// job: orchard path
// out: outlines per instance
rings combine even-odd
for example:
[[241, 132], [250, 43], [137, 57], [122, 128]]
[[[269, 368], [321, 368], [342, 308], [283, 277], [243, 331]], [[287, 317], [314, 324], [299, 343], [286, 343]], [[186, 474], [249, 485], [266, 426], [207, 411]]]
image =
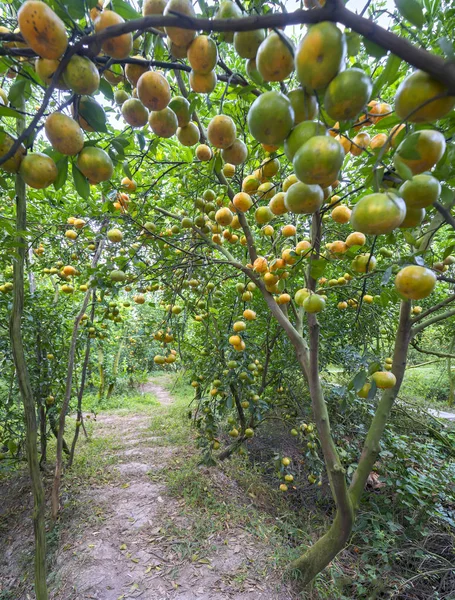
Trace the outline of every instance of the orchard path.
[[169, 496], [160, 472], [172, 463], [174, 470], [185, 458], [181, 447], [166, 445], [159, 432], [149, 430], [153, 411], [168, 411], [173, 400], [168, 391], [152, 381], [141, 387], [142, 393], [152, 393], [162, 406], [151, 406], [150, 411], [139, 414], [114, 413], [97, 415], [92, 439], [105, 437], [115, 449], [114, 463], [105, 465], [113, 475], [113, 479], [100, 485], [83, 488], [65, 505], [61, 536], [51, 579], [51, 600], [177, 600], [290, 600], [295, 597], [266, 566], [266, 557], [273, 555], [273, 548], [266, 546], [249, 532], [233, 523], [230, 527], [209, 533], [206, 539], [200, 539], [196, 548], [189, 543], [194, 529], [191, 519], [214, 519], [210, 514], [184, 513], [185, 500]]

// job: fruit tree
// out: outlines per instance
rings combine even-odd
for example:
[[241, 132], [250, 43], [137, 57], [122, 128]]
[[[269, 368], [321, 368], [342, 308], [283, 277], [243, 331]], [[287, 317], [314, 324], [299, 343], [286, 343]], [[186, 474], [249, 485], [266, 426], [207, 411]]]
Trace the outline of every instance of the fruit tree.
[[[35, 503], [36, 597], [47, 599], [43, 484], [38, 463], [46, 460], [46, 438], [51, 429], [58, 441], [52, 500], [53, 519], [60, 513], [59, 490], [65, 454], [73, 455], [82, 421], [83, 392], [87, 379], [96, 380], [100, 395], [112, 393], [120, 367], [133, 372], [135, 361], [171, 370], [176, 362], [191, 369], [196, 402], [193, 414], [204, 459], [209, 463], [246, 449], [266, 419], [282, 418], [306, 448], [310, 484], [330, 486], [335, 514], [329, 530], [291, 565], [307, 585], [343, 549], [350, 536], [369, 475], [378, 459], [381, 439], [404, 376], [409, 346], [425, 351], [425, 330], [453, 320], [455, 164], [455, 69], [453, 44], [447, 33], [455, 23], [449, 3], [400, 0], [386, 10], [373, 1], [354, 13], [340, 0], [305, 0], [305, 9], [285, 10], [287, 2], [156, 0], [13, 0], [0, 6], [0, 157], [2, 273], [0, 304], [3, 319], [9, 318], [9, 340], [1, 339], [5, 374], [19, 386], [25, 417], [25, 440]], [[330, 363], [344, 366], [350, 381], [341, 391], [343, 404], [359, 400], [372, 408], [352, 471], [348, 474], [330, 418], [337, 409], [323, 371]], [[286, 492], [295, 480], [288, 457], [280, 464], [281, 490]], [[65, 440], [65, 420], [70, 408], [78, 411], [75, 440]], [[20, 421], [6, 410], [0, 413], [14, 438], [23, 436]], [[314, 422], [304, 424], [301, 413], [309, 399]]]

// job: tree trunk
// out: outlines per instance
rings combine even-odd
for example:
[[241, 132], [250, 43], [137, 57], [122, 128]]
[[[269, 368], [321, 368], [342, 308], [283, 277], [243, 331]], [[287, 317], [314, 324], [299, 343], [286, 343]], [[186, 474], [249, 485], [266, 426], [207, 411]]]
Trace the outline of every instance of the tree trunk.
[[[33, 517], [35, 544], [35, 592], [37, 600], [48, 600], [48, 593], [46, 579], [46, 542], [45, 519], [45, 500], [38, 459], [37, 442], [37, 424], [34, 399], [24, 351], [21, 324], [24, 302], [24, 265], [26, 249], [26, 239], [19, 233], [16, 237], [16, 258], [14, 262], [13, 281], [13, 301], [10, 322], [10, 338], [19, 387], [23, 403], [26, 429], [26, 449], [34, 503]], [[26, 196], [25, 183], [19, 173], [16, 177], [16, 231], [21, 232], [26, 231]], [[24, 126], [24, 121], [21, 117], [18, 121], [18, 133], [22, 133]], [[24, 101], [20, 108], [24, 111]]]
[[118, 371], [119, 364], [123, 347], [123, 337], [120, 341], [118, 349], [113, 363], [112, 376], [112, 380], [108, 387], [107, 398], [110, 398], [115, 388]]
[[104, 361], [104, 354], [102, 348], [98, 344], [98, 365], [100, 382], [99, 387], [98, 395], [99, 399], [102, 399], [104, 395], [105, 385]]
[[[83, 427], [82, 400], [84, 393], [86, 379], [91, 347], [91, 338], [87, 335], [86, 347], [85, 352], [84, 361], [82, 369], [80, 386], [78, 393], [77, 416], [77, 420], [81, 423], [81, 427]], [[76, 445], [78, 440], [80, 427], [76, 427], [67, 464], [68, 468], [72, 467]], [[92, 306], [90, 320], [93, 323], [95, 311], [96, 292], [94, 289], [92, 296]], [[84, 428], [85, 435], [87, 435]]]
[[[448, 405], [453, 406], [455, 398], [455, 385], [454, 378], [452, 372], [452, 359], [450, 355], [447, 359], [447, 371], [449, 382], [449, 388]], [[450, 346], [449, 353], [452, 354], [455, 347], [455, 335]]]
[[[62, 459], [63, 449], [63, 440], [65, 425], [66, 414], [68, 410], [71, 396], [75, 355], [79, 327], [83, 316], [85, 314], [92, 291], [87, 290], [80, 310], [74, 322], [68, 358], [68, 365], [65, 389], [65, 394], [59, 417], [56, 459], [56, 464], [53, 484], [51, 497], [52, 511], [52, 517], [54, 521], [57, 519], [59, 508], [59, 494], [63, 463]], [[102, 240], [98, 243], [91, 265], [92, 268], [96, 267], [104, 244]]]
[[380, 399], [374, 416], [367, 434], [361, 456], [350, 486], [350, 495], [355, 508], [358, 507], [367, 479], [379, 454], [380, 448], [380, 440], [382, 436], [394, 402], [399, 392], [405, 373], [408, 348], [411, 338], [411, 334], [410, 301], [402, 301], [400, 311], [400, 320], [396, 336], [392, 368], [392, 372], [396, 378], [396, 384], [393, 388], [384, 390]]
[[46, 414], [45, 407], [41, 399], [39, 407], [39, 413], [40, 435], [40, 451], [41, 455], [39, 463], [41, 469], [42, 468], [47, 459], [47, 443], [46, 420]]

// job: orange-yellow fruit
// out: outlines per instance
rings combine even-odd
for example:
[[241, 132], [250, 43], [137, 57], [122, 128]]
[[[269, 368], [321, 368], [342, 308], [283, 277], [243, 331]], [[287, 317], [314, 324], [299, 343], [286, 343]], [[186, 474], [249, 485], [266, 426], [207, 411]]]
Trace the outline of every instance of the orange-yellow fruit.
[[211, 160], [212, 156], [212, 152], [209, 146], [205, 144], [200, 144], [196, 149], [196, 155], [198, 159], [202, 162], [206, 162]]
[[246, 309], [243, 313], [243, 317], [247, 320], [255, 320], [256, 318], [256, 314], [253, 310], [249, 309]]
[[271, 178], [277, 174], [280, 168], [280, 164], [279, 159], [275, 158], [271, 159], [270, 158], [264, 160], [261, 165], [260, 170], [262, 178], [266, 179]]
[[27, 43], [40, 57], [48, 59], [59, 59], [64, 53], [68, 44], [68, 38], [64, 23], [48, 5], [40, 1], [30, 0], [23, 3], [17, 15], [20, 32]]
[[66, 265], [62, 270], [63, 274], [67, 276], [73, 276], [76, 274], [76, 270], [73, 266], [69, 265]]
[[241, 212], [245, 212], [249, 210], [253, 203], [251, 198], [248, 194], [244, 192], [240, 192], [235, 195], [232, 201], [236, 209]]
[[48, 116], [45, 122], [45, 134], [54, 149], [63, 154], [68, 155], [76, 155], [82, 150], [84, 143], [84, 136], [82, 130], [77, 122], [63, 113], [55, 112]]
[[215, 69], [218, 58], [218, 53], [216, 44], [213, 39], [205, 35], [199, 35], [191, 42], [187, 50], [187, 57], [191, 67], [196, 73], [208, 75]]
[[152, 111], [148, 119], [150, 127], [155, 135], [164, 138], [170, 138], [175, 134], [178, 128], [178, 122], [177, 117], [173, 111], [168, 107], [158, 111]]
[[[156, 15], [163, 15], [163, 13], [167, 3], [167, 0], [144, 0], [142, 11], [143, 16]], [[162, 31], [165, 30], [160, 27], [156, 28]]]
[[257, 51], [256, 58], [256, 62], [257, 70], [265, 82], [273, 82], [282, 81], [288, 77], [294, 69], [294, 65], [293, 52], [294, 50], [292, 41], [282, 32], [279, 34], [273, 31], [267, 37], [260, 45]]
[[375, 382], [377, 387], [380, 389], [386, 389], [393, 388], [396, 383], [396, 378], [394, 374], [388, 371], [378, 371], [372, 374], [372, 378]]
[[251, 194], [256, 192], [260, 184], [260, 182], [258, 178], [253, 175], [247, 175], [242, 182], [242, 191], [246, 192]]
[[400, 171], [400, 167], [404, 165], [413, 175], [418, 174], [431, 169], [442, 157], [445, 151], [446, 145], [444, 136], [441, 132], [434, 130], [419, 130], [410, 134], [401, 142], [396, 151], [394, 157], [394, 164], [398, 171]]
[[241, 140], [238, 137], [231, 146], [222, 150], [221, 153], [223, 160], [228, 163], [235, 165], [239, 165], [244, 163], [248, 157], [248, 149], [245, 143]]
[[[121, 181], [121, 183], [122, 187], [123, 187], [129, 191], [133, 192], [137, 190], [137, 185], [135, 181], [127, 177], [124, 177]], [[126, 201], [125, 200], [129, 201], [129, 199], [127, 195], [126, 194], [122, 194], [122, 196], [126, 196], [127, 197], [122, 200]]]
[[223, 167], [222, 171], [226, 178], [230, 178], [234, 177], [235, 173], [235, 165], [234, 165], [227, 163], [223, 166]]
[[[455, 107], [455, 96], [447, 96], [447, 88], [424, 71], [417, 70], [406, 78], [400, 85], [396, 93], [395, 100], [395, 110], [399, 118], [403, 120], [405, 119], [411, 122], [433, 122], [447, 115]], [[442, 95], [442, 97], [429, 102], [431, 99]]]
[[24, 157], [20, 166], [20, 173], [26, 184], [35, 189], [42, 189], [48, 187], [56, 180], [58, 173], [57, 167], [54, 161], [50, 157], [45, 154], [39, 153], [31, 153]]
[[416, 175], [409, 180], [404, 182], [402, 186], [399, 189], [399, 193], [405, 202], [408, 208], [426, 208], [438, 200], [441, 192], [441, 184], [435, 177], [423, 173], [423, 174]]
[[[45, 84], [48, 85], [51, 83], [53, 75], [57, 69], [60, 62], [59, 60], [53, 59], [37, 58], [35, 61], [35, 71]], [[60, 76], [55, 86], [58, 89], [67, 89], [67, 86], [64, 81], [62, 76]]]
[[351, 141], [346, 135], [340, 134], [335, 137], [335, 140], [339, 142], [343, 149], [345, 154], [347, 154], [351, 151], [352, 147], [352, 145]]
[[231, 211], [227, 207], [223, 207], [218, 210], [215, 215], [215, 219], [218, 224], [223, 226], [227, 226], [230, 225], [233, 219], [233, 215]]
[[386, 103], [372, 101], [374, 102], [369, 103], [368, 119], [369, 119], [371, 123], [375, 124], [387, 116], [393, 111], [390, 105]]
[[294, 124], [296, 125], [304, 121], [311, 121], [316, 117], [318, 108], [317, 103], [316, 96], [309, 94], [304, 88], [299, 88], [292, 90], [287, 94], [294, 111]]
[[274, 215], [268, 206], [261, 206], [256, 209], [255, 214], [255, 219], [258, 224], [263, 225], [264, 225], [271, 221], [274, 217]]
[[341, 224], [345, 224], [349, 222], [351, 215], [351, 210], [347, 206], [343, 205], [338, 205], [331, 211], [331, 217], [334, 222]]
[[[179, 28], [171, 26], [173, 27], [165, 27], [166, 33], [176, 46], [187, 48], [196, 35], [196, 31]], [[176, 12], [194, 18], [196, 15], [191, 2], [188, 0], [169, 0], [163, 12], [164, 15], [172, 14], [172, 12]]]
[[341, 72], [332, 80], [325, 91], [324, 100], [324, 106], [329, 116], [333, 119], [340, 121], [354, 119], [359, 113], [368, 101], [371, 95], [372, 89], [372, 82], [369, 76], [361, 69], [355, 68], [351, 68]]
[[367, 148], [370, 142], [370, 137], [368, 133], [363, 132], [358, 134], [353, 138], [352, 143], [350, 149], [351, 154], [355, 156], [359, 156], [363, 151], [363, 150]]
[[366, 238], [364, 234], [360, 232], [352, 232], [346, 239], [346, 244], [348, 247], [355, 246], [361, 246], [365, 245], [366, 241]]
[[250, 132], [256, 140], [264, 144], [281, 144], [288, 136], [294, 124], [294, 112], [290, 100], [283, 94], [277, 91], [268, 91], [260, 95], [254, 102], [250, 108], [248, 114], [248, 125]]
[[177, 128], [177, 137], [180, 143], [185, 146], [192, 146], [198, 143], [200, 138], [200, 133], [198, 127], [194, 123], [190, 122], [186, 126]]
[[178, 126], [183, 127], [189, 124], [191, 120], [190, 107], [188, 100], [181, 96], [174, 96], [170, 101], [168, 105], [175, 113], [177, 117], [178, 121]]
[[296, 245], [295, 250], [296, 254], [306, 256], [311, 248], [311, 243], [305, 240], [302, 240]]
[[134, 128], [138, 127], [142, 127], [146, 125], [148, 121], [149, 117], [149, 112], [140, 100], [136, 98], [130, 98], [123, 103], [121, 109], [122, 115], [125, 120], [128, 124]]
[[189, 80], [191, 90], [197, 93], [202, 93], [209, 94], [215, 89], [217, 82], [217, 77], [215, 71], [211, 71], [207, 74], [202, 74], [194, 71], [190, 71]]
[[378, 133], [371, 139], [370, 144], [370, 149], [374, 151], [375, 152], [379, 150], [388, 144], [388, 138], [387, 134], [383, 133]]
[[418, 300], [428, 297], [434, 289], [437, 281], [436, 276], [433, 271], [425, 267], [414, 265], [410, 265], [401, 269], [396, 276], [395, 281], [395, 286], [398, 292], [407, 299]]
[[424, 208], [418, 208], [407, 206], [406, 215], [400, 226], [401, 229], [407, 228], [411, 228], [416, 227], [421, 224], [425, 216], [426, 212]]
[[285, 195], [284, 202], [286, 209], [290, 212], [297, 214], [311, 214], [317, 211], [322, 206], [324, 198], [322, 190], [319, 185], [308, 185], [300, 181], [290, 186]]
[[[142, 75], [149, 70], [149, 66], [147, 65], [135, 63], [127, 63], [125, 66], [125, 75], [132, 87], [135, 88], [140, 77]], [[133, 59], [143, 60], [143, 56], [132, 56]]]
[[294, 171], [299, 180], [308, 184], [318, 184], [324, 187], [331, 185], [337, 178], [344, 159], [344, 150], [338, 141], [329, 136], [318, 135], [309, 139], [296, 153], [293, 160]]
[[265, 31], [261, 28], [256, 30], [235, 32], [233, 40], [235, 49], [240, 58], [251, 59], [255, 58], [259, 47], [265, 38]]
[[171, 99], [171, 95], [169, 83], [161, 72], [153, 71], [146, 71], [139, 79], [137, 83], [137, 92], [140, 100], [149, 110], [158, 111], [167, 107]]
[[215, 148], [226, 149], [233, 145], [236, 139], [236, 127], [234, 121], [229, 116], [223, 115], [214, 116], [209, 123], [207, 130], [207, 136], [209, 141]]
[[100, 78], [98, 70], [93, 62], [87, 57], [77, 55], [73, 55], [66, 67], [63, 73], [63, 78], [65, 85], [76, 94], [81, 95], [91, 95], [98, 89], [100, 82]]
[[388, 233], [400, 226], [406, 215], [406, 206], [404, 200], [394, 193], [389, 192], [385, 193], [376, 193], [367, 195], [361, 198], [354, 207], [351, 216], [351, 224], [354, 229], [366, 234], [378, 235]]
[[373, 271], [376, 267], [377, 261], [376, 257], [372, 256], [373, 255], [367, 253], [363, 253], [356, 256], [351, 263], [351, 269], [357, 273], [364, 273]]
[[296, 229], [294, 225], [289, 224], [282, 227], [281, 232], [284, 237], [291, 237], [296, 235]]
[[82, 173], [88, 179], [91, 184], [96, 184], [107, 180], [111, 178], [113, 173], [113, 164], [111, 159], [107, 153], [99, 147], [87, 146], [79, 153], [77, 161], [77, 166]]
[[286, 192], [289, 188], [289, 187], [295, 183], [299, 182], [298, 181], [297, 177], [293, 174], [291, 174], [283, 181], [282, 188], [283, 192]]
[[[0, 165], [0, 169], [9, 173], [17, 173], [20, 167], [21, 162], [25, 153], [25, 148], [21, 145], [18, 150], [14, 153], [12, 157], [7, 160]], [[0, 157], [4, 156], [8, 152], [15, 142], [15, 139], [6, 132], [1, 130], [0, 131]]]
[[285, 202], [285, 192], [279, 192], [273, 196], [270, 200], [269, 205], [268, 205], [272, 213], [277, 216], [282, 215], [288, 212]]
[[346, 45], [344, 36], [335, 24], [327, 21], [311, 26], [297, 49], [295, 57], [295, 64], [298, 79], [303, 86], [315, 90], [324, 89], [337, 74], [341, 67], [345, 55]]
[[[131, 33], [127, 33], [111, 38], [110, 38], [103, 42], [102, 47], [103, 51], [109, 56], [116, 59], [124, 59], [129, 56], [133, 48], [133, 37]], [[94, 23], [95, 33], [99, 33], [108, 27], [121, 24], [125, 22], [121, 16], [113, 11], [109, 10], [103, 10], [96, 19]]]
[[329, 247], [330, 252], [334, 254], [343, 254], [347, 252], [348, 248], [347, 244], [343, 241], [339, 240], [332, 242]]

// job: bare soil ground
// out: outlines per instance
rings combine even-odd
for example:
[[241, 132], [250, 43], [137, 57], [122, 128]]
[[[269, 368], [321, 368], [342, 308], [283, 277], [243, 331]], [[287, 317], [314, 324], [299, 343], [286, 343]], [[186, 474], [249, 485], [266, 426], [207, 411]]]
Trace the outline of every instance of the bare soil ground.
[[[151, 417], [149, 413], [131, 414], [123, 412], [98, 415], [93, 431], [93, 438], [111, 440], [106, 455], [105, 477], [98, 484], [71, 489], [64, 498], [65, 506], [57, 538], [50, 549], [54, 558], [49, 579], [52, 600], [128, 600], [136, 598], [143, 600], [290, 600], [296, 596], [283, 583], [270, 565], [273, 548], [237, 524], [201, 536], [196, 551], [190, 537], [194, 534], [194, 520], [199, 522], [210, 515], [187, 514], [183, 499], [169, 495], [160, 472], [177, 455], [181, 456], [181, 448], [162, 444], [159, 436], [153, 435], [149, 428]], [[26, 476], [20, 476], [8, 486], [0, 486], [0, 598], [19, 600], [31, 599], [32, 555], [31, 499]], [[172, 398], [166, 390], [153, 383], [144, 384], [142, 392], [153, 393], [162, 405], [172, 404]]]

